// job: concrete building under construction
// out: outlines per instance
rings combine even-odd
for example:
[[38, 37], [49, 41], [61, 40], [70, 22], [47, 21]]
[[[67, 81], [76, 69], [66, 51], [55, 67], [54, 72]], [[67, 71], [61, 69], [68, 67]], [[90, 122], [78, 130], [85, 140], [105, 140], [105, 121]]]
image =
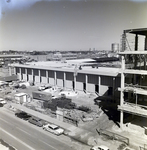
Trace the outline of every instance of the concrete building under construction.
[[[146, 63], [147, 59], [147, 28], [142, 28], [144, 29], [136, 29], [124, 30], [122, 42], [122, 49], [119, 53], [121, 56], [121, 60], [122, 64], [120, 74], [121, 72], [121, 87], [119, 88], [120, 94], [120, 105], [118, 106], [118, 110], [120, 110], [120, 124], [123, 129], [124, 117], [124, 113], [127, 113], [132, 114], [136, 116], [147, 117], [147, 67]], [[127, 36], [130, 34], [134, 35], [134, 48], [131, 48], [128, 41]], [[144, 37], [144, 49], [140, 49], [139, 46], [140, 41], [139, 37]]]

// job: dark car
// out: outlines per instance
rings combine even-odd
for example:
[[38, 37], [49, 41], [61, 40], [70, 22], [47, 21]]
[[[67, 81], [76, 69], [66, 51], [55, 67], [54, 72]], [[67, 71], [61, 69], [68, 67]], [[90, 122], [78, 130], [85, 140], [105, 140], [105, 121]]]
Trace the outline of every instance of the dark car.
[[3, 105], [4, 104], [0, 103], [0, 107], [3, 107]]
[[22, 119], [27, 120], [32, 116], [30, 115], [25, 112], [18, 112], [14, 114], [16, 115], [14, 116], [16, 116]]
[[42, 120], [39, 118], [32, 116], [34, 117], [29, 118], [29, 121], [27, 122], [29, 122], [40, 127], [44, 126], [43, 125], [43, 120]]

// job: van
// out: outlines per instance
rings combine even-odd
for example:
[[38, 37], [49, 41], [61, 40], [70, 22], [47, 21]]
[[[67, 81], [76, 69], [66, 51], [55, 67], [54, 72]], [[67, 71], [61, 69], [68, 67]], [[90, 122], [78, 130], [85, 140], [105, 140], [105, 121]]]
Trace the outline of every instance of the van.
[[93, 146], [90, 150], [110, 150], [107, 146], [101, 145], [102, 146], [95, 145], [97, 146]]

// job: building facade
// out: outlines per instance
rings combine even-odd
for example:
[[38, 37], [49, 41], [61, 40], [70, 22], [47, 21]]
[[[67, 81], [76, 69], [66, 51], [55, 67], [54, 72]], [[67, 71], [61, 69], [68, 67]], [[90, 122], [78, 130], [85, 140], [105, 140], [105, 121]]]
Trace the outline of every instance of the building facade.
[[[119, 68], [111, 68], [103, 67], [93, 68], [89, 66], [88, 67], [84, 67], [84, 66], [80, 69], [73, 66], [73, 64], [69, 66], [68, 65], [64, 66], [64, 65], [61, 66], [57, 64], [56, 66], [50, 66], [52, 65], [48, 62], [50, 64], [46, 65], [42, 65], [44, 66], [39, 65], [13, 64], [13, 66], [9, 66], [9, 68], [10, 72], [16, 74], [20, 80], [30, 81], [36, 84], [49, 84], [55, 86], [57, 86], [64, 89], [68, 89], [93, 93], [95, 93], [100, 96], [104, 96], [102, 95], [109, 96], [118, 97], [119, 93], [117, 89], [120, 85], [120, 81]], [[11, 68], [13, 68], [13, 71], [10, 69]]]

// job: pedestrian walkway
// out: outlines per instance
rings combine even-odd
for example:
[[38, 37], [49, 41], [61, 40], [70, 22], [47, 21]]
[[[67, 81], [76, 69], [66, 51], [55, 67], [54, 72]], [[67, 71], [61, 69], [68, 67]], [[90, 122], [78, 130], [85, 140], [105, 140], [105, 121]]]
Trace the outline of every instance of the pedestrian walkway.
[[40, 118], [46, 121], [60, 126], [61, 128], [65, 129], [65, 134], [72, 138], [73, 139], [84, 144], [91, 146], [97, 144], [95, 143], [94, 142], [96, 135], [97, 137], [97, 132], [93, 133], [90, 131], [80, 128], [68, 123], [63, 122], [51, 117], [48, 115], [43, 114], [34, 110], [28, 108], [22, 105], [13, 103], [10, 105], [17, 109], [27, 112], [27, 113]]
[[70, 132], [70, 129], [77, 128], [75, 126], [65, 123], [49, 116], [50, 115], [46, 115], [36, 111], [28, 108], [22, 105], [13, 103], [10, 105], [14, 107], [17, 109], [27, 112], [27, 113], [39, 118], [40, 118], [46, 121], [51, 123], [56, 124], [65, 129], [69, 132]]
[[[117, 149], [115, 144], [113, 140], [109, 141], [102, 141], [98, 135], [96, 131], [94, 132], [89, 131], [85, 129], [83, 129], [79, 127], [77, 127], [71, 124], [60, 121], [55, 118], [53, 118], [48, 115], [43, 114], [34, 110], [28, 108], [22, 105], [13, 103], [10, 105], [18, 109], [26, 112], [32, 115], [40, 118], [48, 122], [58, 125], [62, 128], [64, 128], [66, 132], [64, 133], [73, 139], [85, 144], [88, 145], [93, 146], [91, 145], [96, 145], [96, 143], [110, 143], [106, 145], [111, 147], [110, 149], [118, 150]], [[138, 147], [143, 146], [147, 143], [147, 139], [146, 136], [139, 137], [138, 135], [134, 136], [136, 135], [130, 134], [126, 135], [125, 132], [117, 132], [117, 131], [114, 133], [120, 134], [130, 139], [131, 146], [133, 144], [135, 144], [136, 148], [134, 149], [139, 150], [140, 148]], [[137, 141], [139, 142], [136, 142]]]

